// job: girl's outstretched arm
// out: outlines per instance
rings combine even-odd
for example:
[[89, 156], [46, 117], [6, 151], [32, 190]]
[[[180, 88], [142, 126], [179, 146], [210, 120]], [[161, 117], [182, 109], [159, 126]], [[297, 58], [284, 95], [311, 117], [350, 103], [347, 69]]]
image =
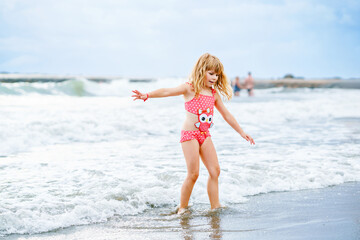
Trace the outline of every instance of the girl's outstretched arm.
[[158, 89], [148, 93], [142, 93], [137, 90], [133, 90], [132, 92], [136, 94], [134, 95], [131, 96], [134, 97], [134, 100], [140, 99], [145, 101], [149, 98], [157, 98], [173, 96], [177, 96], [183, 94], [185, 94], [187, 90], [186, 84], [182, 84], [177, 87], [171, 88], [164, 88]]
[[250, 144], [255, 144], [255, 143], [252, 137], [243, 131], [243, 130], [238, 123], [235, 118], [227, 109], [223, 103], [223, 102], [219, 94], [217, 92], [215, 95], [215, 106], [222, 116], [227, 123], [236, 131], [246, 140], [250, 142]]

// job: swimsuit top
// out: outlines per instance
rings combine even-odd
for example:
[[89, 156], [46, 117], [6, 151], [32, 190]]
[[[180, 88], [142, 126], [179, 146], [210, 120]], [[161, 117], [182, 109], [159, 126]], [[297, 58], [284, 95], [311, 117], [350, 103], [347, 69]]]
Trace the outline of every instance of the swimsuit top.
[[[206, 111], [208, 107], [210, 109], [210, 113], [213, 113], [213, 110], [215, 102], [215, 96], [214, 96], [216, 92], [215, 89], [212, 89], [212, 96], [205, 95], [199, 94], [199, 96], [192, 99], [186, 102], [185, 103], [185, 110], [189, 112], [194, 114], [199, 115], [199, 110]], [[191, 87], [192, 85], [192, 84], [187, 82]]]
[[[185, 103], [185, 110], [191, 113], [198, 115], [198, 119], [200, 121], [194, 124], [196, 128], [197, 128], [202, 132], [206, 132], [207, 130], [213, 126], [212, 120], [213, 118], [213, 114], [215, 102], [215, 96], [216, 90], [212, 88], [212, 96], [205, 95], [199, 94], [199, 96], [192, 99], [186, 102]], [[191, 83], [187, 83], [191, 86], [192, 86]]]

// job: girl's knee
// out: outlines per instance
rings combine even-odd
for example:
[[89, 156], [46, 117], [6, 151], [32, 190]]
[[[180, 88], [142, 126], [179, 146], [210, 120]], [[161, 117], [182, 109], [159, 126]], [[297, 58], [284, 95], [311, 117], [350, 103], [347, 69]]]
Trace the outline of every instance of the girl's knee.
[[217, 166], [215, 167], [210, 171], [209, 172], [210, 177], [213, 178], [218, 178], [220, 174], [220, 166]]
[[187, 177], [190, 181], [195, 182], [196, 182], [197, 178], [198, 180], [199, 172], [189, 172]]

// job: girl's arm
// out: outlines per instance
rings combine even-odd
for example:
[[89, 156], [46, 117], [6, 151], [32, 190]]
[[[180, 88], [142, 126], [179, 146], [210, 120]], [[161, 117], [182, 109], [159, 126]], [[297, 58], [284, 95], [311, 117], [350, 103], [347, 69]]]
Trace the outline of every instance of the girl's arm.
[[145, 101], [149, 98], [157, 98], [173, 96], [177, 96], [183, 94], [185, 94], [187, 90], [186, 85], [187, 84], [182, 84], [177, 87], [171, 88], [164, 88], [158, 89], [148, 93], [142, 93], [137, 90], [133, 90], [132, 92], [136, 94], [134, 95], [131, 96], [134, 97], [134, 100], [140, 99]]
[[253, 139], [250, 135], [246, 134], [240, 126], [234, 117], [227, 109], [223, 103], [221, 98], [219, 94], [217, 92], [215, 95], [215, 106], [222, 116], [227, 123], [236, 131], [246, 140], [250, 142], [250, 144], [255, 144], [254, 140]]

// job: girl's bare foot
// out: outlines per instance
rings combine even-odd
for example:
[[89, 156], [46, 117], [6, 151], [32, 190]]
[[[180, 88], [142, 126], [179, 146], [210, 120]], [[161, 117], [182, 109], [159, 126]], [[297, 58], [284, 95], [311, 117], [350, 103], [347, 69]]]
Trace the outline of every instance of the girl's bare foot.
[[179, 208], [177, 212], [178, 215], [181, 215], [185, 213], [186, 212], [186, 208]]
[[186, 211], [188, 207], [185, 207], [181, 208], [180, 205], [178, 205], [175, 210], [174, 212], [177, 214], [181, 215], [186, 212]]
[[214, 210], [226, 208], [226, 206], [220, 205], [217, 206], [210, 209], [213, 210]]

